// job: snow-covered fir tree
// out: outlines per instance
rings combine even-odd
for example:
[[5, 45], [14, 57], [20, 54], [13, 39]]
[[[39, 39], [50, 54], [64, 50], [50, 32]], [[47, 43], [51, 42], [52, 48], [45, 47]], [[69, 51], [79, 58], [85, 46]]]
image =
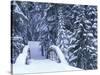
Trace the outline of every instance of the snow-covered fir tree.
[[11, 34], [12, 46], [12, 62], [13, 64], [16, 60], [18, 56], [22, 51], [19, 50], [22, 49], [24, 45], [28, 44], [28, 41], [40, 41], [41, 43], [42, 51], [42, 55], [48, 56], [47, 55], [48, 48], [52, 45], [55, 45], [59, 47], [63, 53], [67, 61], [70, 65], [84, 69], [96, 69], [97, 67], [97, 7], [95, 6], [82, 5], [64, 4], [45, 3], [39, 3], [23, 1], [24, 2], [16, 1], [12, 1], [11, 4], [11, 16], [12, 22], [11, 20], [12, 27], [12, 31], [11, 29], [12, 35]]

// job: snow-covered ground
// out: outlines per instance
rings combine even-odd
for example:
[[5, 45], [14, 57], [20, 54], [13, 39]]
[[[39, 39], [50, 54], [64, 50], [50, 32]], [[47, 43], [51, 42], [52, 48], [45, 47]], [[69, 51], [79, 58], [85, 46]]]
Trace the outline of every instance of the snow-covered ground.
[[[25, 61], [27, 54], [28, 47], [29, 49], [30, 47], [35, 49], [30, 49], [36, 51], [32, 53], [35, 54], [39, 55], [39, 58], [43, 58], [42, 57], [40, 54], [36, 54], [41, 52], [36, 52], [41, 50], [37, 50], [41, 48], [38, 48], [39, 44], [40, 43], [35, 43], [37, 42], [33, 43], [31, 41], [31, 43], [24, 47], [23, 52], [24, 53], [20, 54], [15, 64], [13, 64], [13, 73], [15, 74], [30, 73], [36, 73], [51, 72], [65, 71], [78, 70], [82, 70], [77, 68], [67, 65], [69, 64], [59, 63], [57, 63], [54, 61], [47, 59], [40, 59], [36, 58], [38, 59], [37, 61], [35, 57], [35, 60], [33, 55], [33, 59], [30, 60], [30, 64], [28, 65], [25, 64]], [[34, 48], [35, 47], [37, 48]]]
[[16, 61], [15, 65], [21, 65], [25, 64], [27, 53], [29, 46], [28, 45], [23, 48], [23, 52], [19, 55]]
[[43, 59], [45, 60], [32, 60], [31, 64], [29, 65], [23, 65], [25, 64], [21, 65], [15, 65], [17, 64], [13, 65], [13, 73], [16, 74], [29, 73], [40, 73], [43, 72], [41, 73], [46, 72], [51, 72], [64, 71], [78, 70], [80, 70], [80, 69], [72, 67], [68, 65], [60, 63], [56, 63], [55, 61], [52, 61], [48, 59]]
[[40, 42], [33, 41], [29, 41], [28, 43], [31, 53], [30, 51], [31, 55], [32, 60], [33, 59], [38, 59], [36, 60], [41, 59], [42, 59], [46, 58], [41, 55], [42, 53], [41, 54], [41, 49]]

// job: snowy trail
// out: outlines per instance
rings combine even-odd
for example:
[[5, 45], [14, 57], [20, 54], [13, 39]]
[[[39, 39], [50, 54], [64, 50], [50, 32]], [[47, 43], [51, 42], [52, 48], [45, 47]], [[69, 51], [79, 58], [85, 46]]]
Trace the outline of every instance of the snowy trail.
[[41, 60], [39, 59], [44, 59], [46, 57], [43, 57], [41, 53], [41, 49], [40, 42], [33, 41], [29, 41], [29, 43], [28, 43], [31, 53], [30, 51], [31, 55], [31, 58], [34, 59]]
[[[13, 64], [13, 73], [15, 74], [30, 73], [39, 73], [43, 72], [41, 73], [46, 72], [53, 72], [64, 71], [79, 70], [80, 70], [80, 69], [73, 67], [63, 63], [57, 63], [54, 61], [48, 59], [44, 59], [41, 55], [41, 52], [38, 51], [40, 51], [40, 47], [38, 47], [39, 45], [39, 43], [34, 43], [34, 45], [31, 41], [31, 43], [25, 46], [23, 50], [23, 53], [19, 55], [18, 59], [17, 59], [15, 64]], [[34, 56], [33, 54], [33, 59], [30, 60], [30, 64], [28, 65], [25, 64], [25, 60], [27, 55], [27, 52], [28, 48], [32, 48], [30, 49], [35, 52], [33, 52]], [[42, 60], [40, 60], [41, 57]], [[35, 47], [37, 48], [34, 48]], [[38, 56], [40, 57], [37, 57]], [[36, 60], [37, 59], [39, 60]]]

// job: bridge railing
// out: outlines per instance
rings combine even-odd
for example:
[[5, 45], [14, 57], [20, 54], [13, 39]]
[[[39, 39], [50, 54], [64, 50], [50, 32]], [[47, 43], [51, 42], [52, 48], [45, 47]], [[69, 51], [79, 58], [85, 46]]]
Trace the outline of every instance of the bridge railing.
[[53, 46], [50, 46], [47, 52], [47, 58], [57, 62], [58, 63], [67, 63], [67, 62], [64, 55], [59, 47], [55, 45], [51, 45]]

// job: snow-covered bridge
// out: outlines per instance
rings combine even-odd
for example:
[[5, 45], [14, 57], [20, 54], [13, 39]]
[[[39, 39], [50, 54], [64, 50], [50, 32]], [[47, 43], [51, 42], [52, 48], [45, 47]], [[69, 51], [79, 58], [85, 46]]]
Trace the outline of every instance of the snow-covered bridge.
[[[47, 58], [42, 56], [41, 53], [41, 47], [39, 43], [40, 42], [29, 42], [29, 44], [24, 47], [23, 52], [23, 53], [19, 55], [17, 59], [15, 64], [13, 64], [13, 72], [14, 74], [29, 73], [34, 73], [53, 72], [62, 71], [77, 70], [81, 70], [79, 69], [68, 65], [68, 64], [65, 58], [64, 57], [63, 53], [61, 51], [58, 47], [54, 45], [50, 46], [49, 51], [48, 49], [48, 54]], [[30, 59], [26, 60], [28, 55], [29, 50], [30, 48]], [[26, 65], [26, 62], [28, 62], [28, 65]], [[57, 54], [54, 54], [55, 53]]]

